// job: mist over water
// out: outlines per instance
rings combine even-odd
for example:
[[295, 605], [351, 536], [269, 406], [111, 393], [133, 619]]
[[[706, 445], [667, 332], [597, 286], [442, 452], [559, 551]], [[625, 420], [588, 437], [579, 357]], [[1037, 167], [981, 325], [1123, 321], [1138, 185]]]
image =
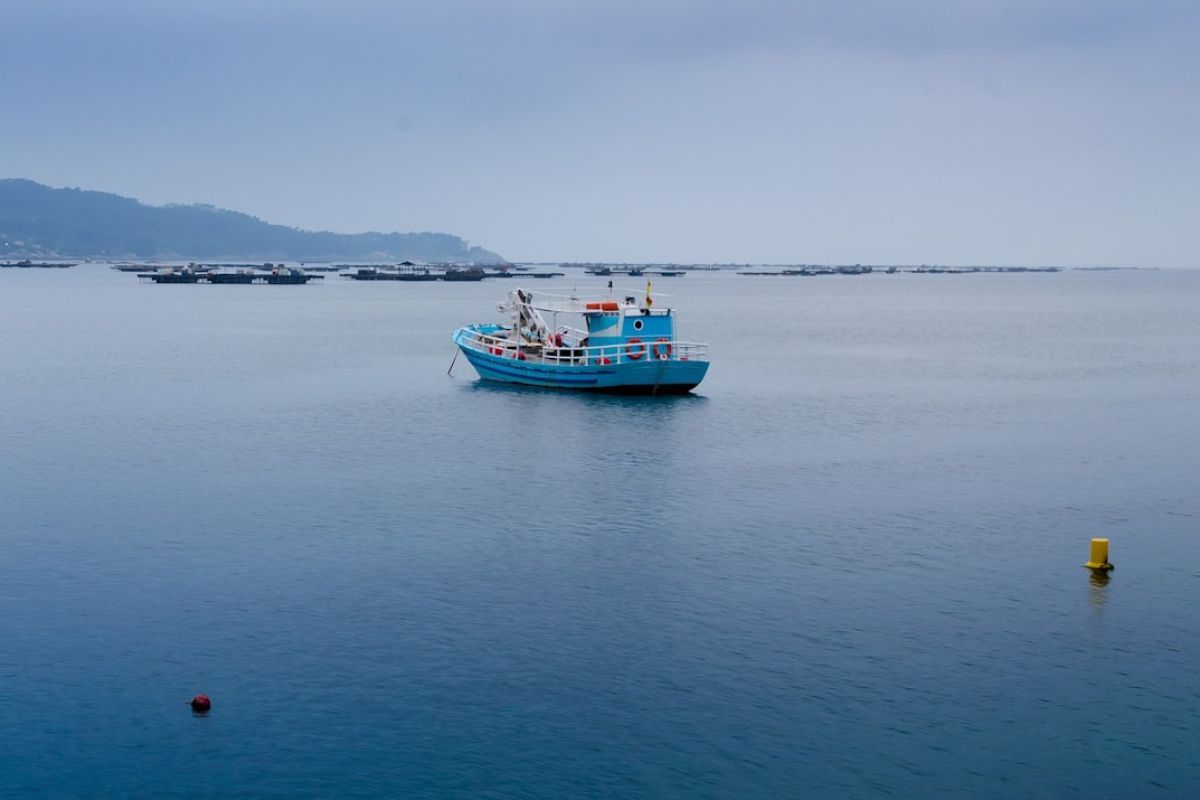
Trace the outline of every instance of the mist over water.
[[[306, 286], [157, 286], [90, 264], [70, 270], [0, 270], [0, 794], [59, 796], [783, 797], [1188, 796], [1200, 780], [1200, 625], [1191, 609], [1200, 572], [1200, 425], [1200, 271], [768, 278], [698, 273], [654, 285], [678, 311], [680, 338], [710, 342], [713, 366], [694, 396], [633, 399], [482, 385], [461, 358], [448, 378], [454, 327], [496, 318], [495, 304], [516, 282], [365, 284], [331, 278]], [[1091, 536], [1110, 536], [1116, 572], [1103, 584], [1081, 569]], [[574, 271], [531, 288], [601, 293], [606, 280]], [[212, 714], [195, 718], [185, 702], [199, 691], [213, 697]]]

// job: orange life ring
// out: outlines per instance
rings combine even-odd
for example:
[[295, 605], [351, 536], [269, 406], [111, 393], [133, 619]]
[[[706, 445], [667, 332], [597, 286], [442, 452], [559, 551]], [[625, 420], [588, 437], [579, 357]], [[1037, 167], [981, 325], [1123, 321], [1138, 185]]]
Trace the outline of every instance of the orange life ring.
[[646, 347], [640, 338], [634, 337], [627, 340], [626, 353], [627, 357], [631, 360], [639, 360], [646, 354]]
[[[656, 358], [660, 360], [670, 360], [672, 353], [672, 346], [669, 339], [664, 337], [660, 337], [656, 341], [652, 348], [653, 353]], [[665, 348], [665, 352], [659, 348]]]

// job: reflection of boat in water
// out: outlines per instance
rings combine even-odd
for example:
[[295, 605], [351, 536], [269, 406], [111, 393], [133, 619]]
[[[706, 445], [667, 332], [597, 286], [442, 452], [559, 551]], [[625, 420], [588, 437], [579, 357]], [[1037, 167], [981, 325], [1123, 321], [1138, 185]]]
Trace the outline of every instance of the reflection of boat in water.
[[[587, 301], [514, 290], [499, 309], [510, 312], [508, 324], [476, 324], [457, 329], [452, 338], [484, 380], [523, 384], [551, 388], [651, 394], [685, 393], [701, 383], [708, 369], [707, 344], [679, 341], [675, 336], [675, 313], [672, 309], [655, 307], [648, 288], [641, 304], [633, 297]], [[560, 315], [582, 320], [583, 328], [557, 324]]]

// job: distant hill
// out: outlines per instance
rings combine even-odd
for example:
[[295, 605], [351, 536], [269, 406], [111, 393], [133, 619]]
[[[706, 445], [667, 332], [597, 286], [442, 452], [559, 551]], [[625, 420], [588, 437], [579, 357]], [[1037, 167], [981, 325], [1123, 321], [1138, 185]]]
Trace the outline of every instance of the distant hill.
[[54, 188], [23, 179], [0, 179], [0, 258], [19, 257], [145, 259], [215, 259], [308, 261], [355, 260], [499, 263], [505, 260], [500, 255], [472, 245], [459, 237], [442, 233], [378, 233], [346, 234], [303, 230], [265, 222], [247, 214], [201, 205], [148, 206], [133, 199], [109, 193], [68, 188]]

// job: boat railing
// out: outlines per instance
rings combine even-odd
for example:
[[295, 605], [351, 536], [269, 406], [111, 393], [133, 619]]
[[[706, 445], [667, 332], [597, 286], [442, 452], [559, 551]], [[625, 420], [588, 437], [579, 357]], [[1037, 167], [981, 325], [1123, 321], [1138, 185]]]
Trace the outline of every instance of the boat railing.
[[460, 341], [466, 348], [493, 355], [536, 360], [543, 363], [561, 366], [588, 366], [665, 361], [708, 360], [708, 345], [703, 343], [658, 339], [583, 347], [568, 344], [558, 347], [539, 342], [529, 342], [517, 347], [508, 336], [496, 336], [479, 331], [467, 329]]
[[564, 325], [563, 326], [559, 326], [555, 332], [578, 342], [583, 340], [588, 334], [588, 332], [584, 330]]
[[[526, 298], [522, 302], [540, 311], [556, 313], [583, 313], [590, 310], [587, 303], [595, 302], [597, 298], [582, 298], [572, 295], [562, 295], [541, 291], [525, 290], [518, 288], [511, 294], [515, 296], [518, 291]], [[604, 300], [618, 301], [622, 298], [647, 294], [646, 289], [617, 287], [611, 290]], [[655, 291], [653, 297], [661, 299], [671, 296]], [[508, 304], [511, 300], [510, 294], [510, 300], [500, 304], [503, 310], [511, 310]], [[629, 309], [639, 307], [635, 304], [621, 304]]]

